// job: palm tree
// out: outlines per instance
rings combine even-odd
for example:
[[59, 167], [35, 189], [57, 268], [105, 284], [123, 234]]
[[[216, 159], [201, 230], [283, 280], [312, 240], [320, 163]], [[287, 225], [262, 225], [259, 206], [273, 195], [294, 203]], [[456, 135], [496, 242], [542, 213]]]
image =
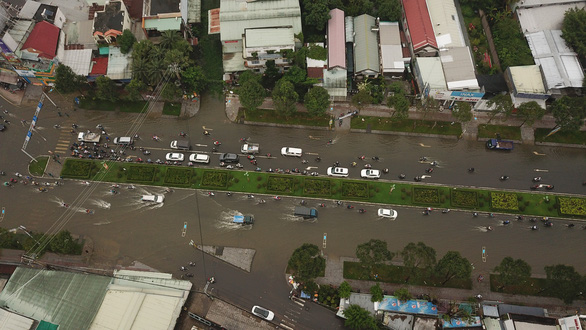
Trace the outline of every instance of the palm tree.
[[148, 63], [147, 65], [148, 69], [148, 83], [151, 85], [156, 85], [161, 79], [166, 69], [164, 62], [162, 58], [151, 58]]
[[180, 35], [175, 31], [169, 30], [167, 30], [162, 33], [160, 46], [163, 48], [167, 49], [171, 49], [175, 43], [181, 39]]
[[148, 81], [149, 69], [148, 63], [148, 59], [147, 58], [137, 57], [138, 58], [133, 58], [132, 68], [133, 78], [141, 81], [145, 83], [149, 82]]

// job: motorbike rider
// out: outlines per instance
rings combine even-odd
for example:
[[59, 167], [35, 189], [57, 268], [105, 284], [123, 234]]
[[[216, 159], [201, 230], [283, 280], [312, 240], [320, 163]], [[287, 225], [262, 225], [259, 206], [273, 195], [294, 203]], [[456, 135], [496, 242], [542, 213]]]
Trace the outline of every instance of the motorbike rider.
[[362, 208], [358, 210], [360, 214], [361, 213], [365, 213], [366, 211], [366, 210]]

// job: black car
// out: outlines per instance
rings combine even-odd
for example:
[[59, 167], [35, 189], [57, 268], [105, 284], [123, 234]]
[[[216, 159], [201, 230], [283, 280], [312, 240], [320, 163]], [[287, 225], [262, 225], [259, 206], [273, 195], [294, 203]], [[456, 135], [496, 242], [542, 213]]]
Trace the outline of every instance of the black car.
[[219, 161], [225, 163], [235, 163], [239, 162], [239, 157], [237, 154], [231, 153], [222, 153], [219, 157]]

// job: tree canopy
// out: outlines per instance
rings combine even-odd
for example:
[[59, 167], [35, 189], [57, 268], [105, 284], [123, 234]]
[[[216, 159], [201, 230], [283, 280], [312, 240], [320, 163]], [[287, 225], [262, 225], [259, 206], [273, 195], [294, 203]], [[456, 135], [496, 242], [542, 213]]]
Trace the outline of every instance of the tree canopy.
[[443, 277], [442, 285], [443, 285], [453, 278], [463, 279], [470, 278], [472, 270], [472, 267], [469, 261], [465, 258], [461, 256], [459, 252], [455, 251], [448, 251], [438, 262], [435, 269], [436, 273], [439, 277]]
[[136, 41], [136, 39], [132, 32], [128, 29], [125, 29], [122, 34], [122, 35], [117, 38], [117, 42], [120, 47], [120, 49], [121, 53], [126, 54], [129, 52]]
[[562, 300], [567, 304], [571, 304], [578, 296], [586, 282], [579, 273], [575, 271], [574, 267], [561, 264], [557, 264], [559, 265], [547, 266], [544, 269], [546, 273], [548, 291], [556, 297]]
[[545, 115], [545, 111], [535, 100], [530, 102], [523, 103], [517, 108], [518, 112], [517, 113], [520, 118], [524, 120], [522, 125], [526, 123], [530, 126], [534, 124], [536, 120], [540, 120]]
[[382, 289], [379, 284], [380, 283], [376, 283], [376, 285], [371, 286], [370, 289], [371, 298], [371, 302], [379, 302], [383, 300], [384, 296], [383, 290]]
[[329, 96], [327, 90], [320, 86], [316, 86], [312, 88], [305, 94], [304, 103], [309, 113], [314, 116], [317, 116], [325, 114], [330, 105], [330, 101]]
[[386, 261], [390, 261], [394, 256], [394, 254], [388, 250], [386, 242], [381, 240], [376, 239], [372, 239], [365, 243], [358, 245], [356, 249], [356, 255], [363, 267], [367, 268], [370, 271], [373, 267], [382, 263]]
[[564, 19], [562, 25], [562, 36], [570, 47], [583, 58], [586, 57], [586, 9], [584, 8], [576, 9], [578, 8], [571, 8], [565, 12]]
[[500, 281], [504, 287], [505, 286], [511, 285], [522, 282], [529, 279], [531, 275], [531, 266], [525, 261], [521, 259], [516, 259], [516, 260], [511, 257], [505, 257], [497, 267], [495, 267], [494, 271], [500, 273]]
[[296, 112], [296, 103], [299, 95], [295, 92], [294, 85], [289, 81], [285, 79], [279, 80], [274, 89], [272, 94], [273, 102], [274, 106], [277, 111], [282, 112], [285, 116], [289, 116]]
[[586, 97], [575, 97], [571, 98], [567, 96], [563, 96], [562, 98], [556, 100], [552, 105], [552, 113], [556, 120], [556, 124], [560, 126], [562, 131], [575, 132], [579, 131], [584, 122], [585, 117], [586, 119]]
[[490, 99], [487, 103], [488, 107], [495, 107], [491, 110], [491, 114], [488, 123], [489, 123], [498, 115], [504, 115], [505, 118], [507, 118], [513, 113], [514, 107], [510, 96], [507, 92], [506, 94], [500, 94]]
[[343, 312], [345, 317], [346, 317], [345, 326], [354, 329], [358, 330], [367, 329], [371, 329], [375, 330], [378, 329], [376, 321], [369, 311], [357, 305], [352, 304], [346, 308]]
[[96, 79], [96, 83], [97, 87], [96, 96], [98, 99], [107, 101], [114, 102], [118, 99], [118, 94], [114, 83], [109, 77], [105, 76], [101, 76]]
[[411, 242], [412, 243], [407, 244], [401, 252], [401, 256], [403, 260], [404, 267], [408, 270], [408, 275], [405, 281], [408, 281], [410, 277], [414, 272], [418, 268], [430, 269], [435, 267], [436, 261], [436, 252], [433, 248], [428, 246], [422, 242], [415, 243]]
[[182, 81], [184, 87], [187, 92], [195, 92], [199, 94], [205, 90], [207, 86], [207, 80], [204, 72], [202, 68], [198, 66], [191, 66], [185, 70], [181, 73]]
[[452, 116], [457, 120], [461, 122], [466, 122], [470, 121], [473, 117], [471, 105], [467, 102], [457, 102], [453, 108], [452, 109]]
[[265, 91], [261, 84], [257, 80], [251, 79], [242, 84], [239, 93], [239, 98], [240, 102], [244, 108], [251, 110], [256, 110], [263, 103], [265, 96]]
[[372, 103], [373, 99], [369, 91], [365, 88], [361, 90], [359, 90], [356, 94], [352, 96], [351, 102], [352, 104], [360, 109], [364, 106]]
[[314, 278], [322, 275], [325, 270], [325, 259], [321, 257], [319, 249], [316, 245], [305, 243], [294, 251], [288, 262], [288, 266], [294, 273], [298, 281], [303, 282], [308, 281]]
[[312, 26], [318, 31], [323, 31], [330, 17], [329, 13], [328, 0], [304, 0], [303, 3], [304, 10], [303, 14], [304, 18], [304, 24]]
[[76, 75], [70, 67], [66, 65], [62, 64], [56, 68], [55, 86], [58, 91], [62, 93], [70, 93], [76, 90], [83, 81], [85, 81], [85, 77], [80, 76]]
[[379, 0], [375, 2], [378, 10], [377, 9], [377, 14], [379, 18], [383, 21], [400, 21], [401, 19], [402, 8], [399, 0]]
[[395, 289], [394, 296], [396, 296], [398, 300], [403, 301], [407, 301], [411, 299], [412, 297], [411, 293], [409, 292], [407, 288], [403, 287], [396, 290]]
[[340, 297], [341, 298], [346, 299], [350, 297], [352, 288], [351, 287], [348, 282], [344, 281], [345, 282], [342, 282], [338, 289], [338, 294]]

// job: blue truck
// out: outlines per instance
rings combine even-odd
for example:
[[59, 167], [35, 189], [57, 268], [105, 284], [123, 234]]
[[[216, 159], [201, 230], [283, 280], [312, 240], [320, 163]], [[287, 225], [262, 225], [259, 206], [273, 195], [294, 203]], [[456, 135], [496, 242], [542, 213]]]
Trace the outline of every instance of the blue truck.
[[244, 225], [253, 224], [254, 220], [253, 216], [247, 215], [235, 215], [233, 221], [233, 223], [240, 224]]
[[497, 139], [490, 139], [486, 142], [486, 146], [488, 149], [497, 150], [513, 150], [513, 145], [514, 145], [513, 141]]
[[316, 218], [318, 217], [318, 213], [317, 209], [300, 206], [296, 206], [294, 211], [294, 215], [303, 217], [305, 219], [309, 219]]

